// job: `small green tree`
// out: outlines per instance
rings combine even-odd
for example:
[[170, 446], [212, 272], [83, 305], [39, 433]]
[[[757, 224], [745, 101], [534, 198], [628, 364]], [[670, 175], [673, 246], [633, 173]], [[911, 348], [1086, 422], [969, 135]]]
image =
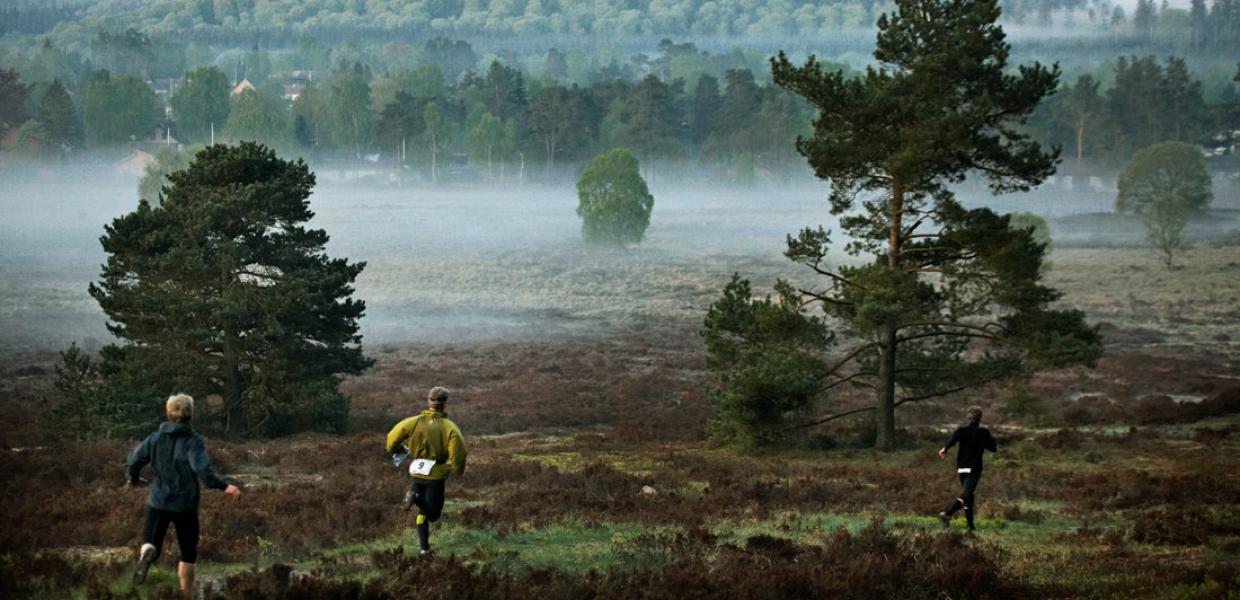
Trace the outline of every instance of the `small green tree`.
[[140, 200], [156, 205], [160, 205], [163, 186], [169, 182], [167, 178], [171, 173], [182, 170], [188, 167], [192, 158], [192, 152], [182, 152], [170, 146], [162, 146], [156, 153], [153, 160], [147, 163], [144, 169], [144, 173], [138, 184], [138, 192]]
[[296, 144], [287, 112], [272, 110], [261, 101], [259, 94], [252, 90], [247, 90], [232, 96], [230, 110], [226, 124], [223, 129], [223, 138], [231, 142], [252, 141], [286, 152], [293, 150]]
[[1191, 247], [1189, 242], [1184, 235], [1184, 230], [1193, 211], [1181, 197], [1170, 195], [1159, 195], [1154, 198], [1142, 215], [1142, 221], [1146, 229], [1147, 239], [1155, 251], [1161, 255], [1166, 266], [1169, 271], [1174, 269], [1174, 255]]
[[714, 413], [707, 430], [712, 439], [729, 445], [754, 446], [768, 443], [785, 428], [789, 418], [802, 415], [822, 393], [821, 379], [828, 374], [819, 353], [835, 338], [821, 318], [805, 315], [799, 309], [801, 301], [797, 292], [785, 284], [780, 284], [778, 299], [753, 299], [749, 282], [734, 274], [722, 297], [709, 307], [703, 332], [709, 365], [721, 384], [707, 393]]
[[42, 158], [50, 155], [56, 150], [56, 145], [47, 126], [42, 122], [35, 120], [28, 120], [18, 127], [13, 136], [13, 147], [21, 155], [28, 158]]
[[451, 124], [444, 112], [436, 102], [430, 102], [423, 108], [422, 119], [424, 127], [423, 136], [431, 163], [431, 178], [433, 183], [438, 183], [438, 167], [439, 157], [448, 147], [451, 142]]
[[1117, 181], [1116, 211], [1143, 217], [1160, 198], [1176, 198], [1180, 208], [1191, 214], [1196, 214], [1207, 209], [1213, 200], [1212, 184], [1205, 159], [1198, 147], [1192, 144], [1171, 141], [1156, 144], [1136, 152]]
[[494, 161], [499, 158], [504, 139], [504, 126], [502, 122], [487, 111], [480, 117], [475, 125], [471, 128], [466, 137], [466, 143], [470, 160], [477, 163], [484, 163], [486, 166], [488, 178], [494, 177]]
[[61, 362], [55, 368], [54, 385], [61, 397], [58, 402], [45, 404], [41, 415], [41, 426], [58, 437], [79, 440], [89, 439], [106, 431], [110, 424], [98, 403], [97, 389], [99, 382], [98, 365], [74, 343], [60, 354]]
[[341, 374], [359, 374], [372, 363], [362, 355], [358, 322], [365, 304], [352, 298], [353, 283], [365, 265], [326, 256], [327, 232], [304, 226], [313, 215], [308, 200], [315, 179], [304, 162], [283, 161], [271, 150], [247, 141], [235, 147], [216, 145], [199, 152], [187, 169], [170, 174], [161, 206], [141, 201], [137, 209], [108, 224], [101, 242], [108, 257], [99, 282], [88, 289], [109, 319], [109, 330], [124, 342], [102, 349], [103, 398], [119, 407], [157, 415], [157, 400], [177, 390], [199, 397], [218, 395], [222, 400], [222, 415], [202, 414], [196, 421], [238, 435], [271, 435], [306, 429], [341, 432], [347, 425], [348, 400], [337, 390]]
[[112, 145], [145, 139], [152, 134], [163, 117], [163, 111], [156, 95], [144, 81], [131, 76], [121, 76], [111, 79], [106, 73], [90, 82], [84, 100], [84, 122], [86, 131], [95, 143], [101, 145]]
[[18, 127], [25, 121], [26, 113], [26, 102], [30, 92], [30, 85], [22, 82], [20, 74], [12, 68], [0, 69], [0, 141], [6, 136], [10, 129]]
[[373, 140], [375, 120], [371, 104], [369, 83], [362, 76], [350, 73], [340, 75], [327, 82], [321, 106], [321, 119], [334, 146], [352, 153], [354, 158], [360, 159], [363, 152], [369, 148]]
[[78, 122], [78, 118], [71, 98], [59, 79], [55, 79], [48, 87], [41, 98], [38, 109], [38, 120], [46, 125], [51, 140], [58, 152], [80, 147], [81, 143], [81, 128]]
[[224, 129], [230, 112], [230, 87], [227, 76], [219, 69], [213, 66], [194, 69], [185, 74], [185, 85], [173, 92], [170, 102], [176, 122], [178, 137], [183, 141], [206, 143], [211, 141], [211, 131], [215, 131], [217, 135]]
[[577, 183], [579, 202], [577, 213], [582, 220], [582, 238], [588, 244], [607, 245], [620, 247], [641, 242], [649, 225], [654, 199], [640, 173], [638, 160], [627, 149], [616, 149], [605, 155], [597, 156], [583, 173]]

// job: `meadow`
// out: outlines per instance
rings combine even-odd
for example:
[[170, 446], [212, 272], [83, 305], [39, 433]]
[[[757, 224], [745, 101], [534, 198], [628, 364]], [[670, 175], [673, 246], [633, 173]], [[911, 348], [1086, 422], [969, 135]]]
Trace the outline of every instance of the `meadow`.
[[[1240, 594], [1240, 363], [1240, 247], [1203, 241], [1168, 272], [1148, 250], [1128, 245], [1057, 245], [1045, 278], [1103, 329], [1108, 351], [1097, 367], [1045, 372], [1028, 381], [900, 408], [901, 448], [891, 453], [874, 452], [865, 416], [810, 429], [778, 448], [744, 451], [714, 447], [707, 439], [709, 373], [698, 331], [704, 311], [733, 270], [751, 277], [762, 291], [778, 277], [804, 277], [780, 255], [782, 233], [827, 220], [821, 196], [784, 188], [759, 205], [753, 195], [663, 196], [647, 243], [628, 252], [589, 253], [576, 242], [576, 222], [562, 192], [512, 199], [496, 191], [463, 208], [446, 192], [400, 203], [393, 193], [316, 196], [317, 219], [334, 234], [331, 251], [370, 263], [357, 292], [372, 307], [363, 324], [375, 368], [343, 385], [352, 402], [352, 433], [340, 437], [306, 434], [268, 441], [209, 440], [216, 467], [246, 490], [238, 503], [212, 492], [203, 496], [200, 580], [204, 598], [809, 597], [894, 598], [1233, 598]], [[123, 457], [136, 440], [65, 442], [38, 426], [41, 403], [54, 400], [53, 366], [63, 341], [84, 338], [79, 323], [102, 329], [96, 309], [78, 297], [99, 261], [88, 237], [123, 200], [74, 207], [57, 225], [66, 237], [21, 227], [21, 210], [2, 233], [6, 286], [4, 360], [0, 365], [0, 510], [8, 522], [0, 539], [0, 590], [6, 598], [172, 598], [176, 551], [167, 552], [143, 586], [131, 587], [127, 575], [139, 540], [145, 492], [121, 486]], [[450, 481], [445, 516], [434, 528], [435, 560], [418, 560], [411, 516], [398, 507], [407, 479], [382, 453], [382, 436], [397, 420], [418, 410], [427, 387], [453, 388], [450, 412], [471, 445], [468, 472]], [[957, 493], [954, 473], [934, 454], [970, 402], [982, 405], [1000, 443], [978, 491], [978, 532], [966, 533], [960, 520], [943, 532], [934, 516]], [[813, 414], [864, 406], [867, 397], [842, 393]], [[35, 244], [28, 260], [14, 250], [20, 243]]]

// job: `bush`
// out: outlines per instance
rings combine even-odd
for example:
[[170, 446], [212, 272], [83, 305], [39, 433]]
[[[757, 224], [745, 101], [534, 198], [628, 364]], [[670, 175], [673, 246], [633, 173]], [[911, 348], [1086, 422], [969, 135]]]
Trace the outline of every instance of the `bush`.
[[709, 366], [718, 378], [719, 387], [710, 391], [708, 395], [714, 413], [707, 433], [718, 442], [742, 445], [758, 445], [771, 442], [786, 425], [788, 417], [802, 413], [820, 394], [825, 366], [817, 353], [832, 339], [821, 319], [804, 314], [796, 297], [786, 288], [777, 301], [767, 298], [754, 301], [748, 281], [735, 274], [720, 298], [709, 308], [702, 334], [705, 339]]

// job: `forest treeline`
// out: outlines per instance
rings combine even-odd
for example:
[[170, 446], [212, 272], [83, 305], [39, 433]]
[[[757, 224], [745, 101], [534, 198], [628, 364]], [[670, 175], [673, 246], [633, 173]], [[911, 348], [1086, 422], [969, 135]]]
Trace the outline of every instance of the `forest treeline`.
[[[737, 50], [712, 55], [691, 44], [664, 40], [648, 54], [612, 56], [602, 67], [598, 56], [553, 48], [524, 60], [484, 56], [466, 41], [435, 37], [419, 45], [396, 43], [366, 47], [344, 42], [333, 48], [307, 37], [291, 52], [273, 53], [255, 49], [217, 53], [199, 43], [182, 47], [180, 66], [193, 65], [178, 74], [162, 63], [177, 53], [170, 44], [131, 29], [121, 33], [97, 32], [84, 55], [70, 52], [46, 42], [28, 51], [11, 51], [0, 56], [0, 135], [4, 150], [39, 158], [77, 154], [88, 149], [113, 148], [148, 139], [174, 139], [185, 144], [246, 140], [261, 141], [286, 155], [320, 159], [369, 160], [416, 167], [428, 178], [438, 182], [448, 166], [471, 162], [470, 178], [510, 179], [553, 174], [558, 167], [578, 169], [593, 156], [614, 147], [630, 147], [649, 172], [656, 162], [689, 161], [746, 184], [762, 174], [804, 168], [792, 142], [807, 131], [814, 114], [803, 101], [771, 85], [764, 55]], [[1203, 82], [1180, 57], [1120, 56], [1094, 70], [1064, 80], [1026, 125], [1041, 142], [1062, 147], [1068, 170], [1118, 170], [1137, 150], [1162, 141], [1183, 141], [1220, 155], [1229, 153], [1240, 116], [1234, 71], [1214, 72]], [[254, 89], [234, 90], [242, 79]]]
[[[851, 29], [871, 29], [878, 15], [892, 9], [892, 3], [881, 0], [840, 0], [820, 3], [806, 0], [642, 0], [569, 2], [565, 0], [420, 0], [412, 2], [393, 0], [190, 0], [183, 2], [136, 3], [126, 0], [64, 0], [50, 3], [19, 1], [0, 11], [0, 36], [9, 33], [29, 35], [53, 33], [58, 45], [85, 41], [98, 29], [112, 30], [133, 27], [141, 31], [218, 45], [260, 44], [264, 47], [290, 47], [306, 34], [334, 43], [348, 39], [382, 41], [417, 35], [469, 37], [497, 35], [519, 37], [547, 35], [598, 36], [821, 36]], [[1240, 34], [1240, 0], [1193, 0], [1188, 10], [1142, 0], [1127, 14], [1121, 4], [1108, 0], [1007, 0], [1002, 3], [1004, 23], [1064, 28], [1145, 39], [1157, 38], [1196, 50], [1235, 50]]]

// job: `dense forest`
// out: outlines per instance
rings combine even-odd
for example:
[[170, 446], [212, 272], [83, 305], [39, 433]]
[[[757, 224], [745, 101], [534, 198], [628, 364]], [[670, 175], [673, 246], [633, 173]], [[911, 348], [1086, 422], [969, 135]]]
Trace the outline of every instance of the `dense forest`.
[[[0, 14], [0, 131], [0, 150], [15, 156], [64, 157], [98, 151], [113, 155], [144, 139], [192, 145], [251, 138], [308, 160], [369, 161], [390, 167], [402, 166], [424, 179], [530, 179], [579, 170], [593, 156], [614, 147], [632, 148], [648, 176], [658, 176], [657, 163], [693, 164], [741, 185], [803, 167], [792, 141], [808, 130], [814, 113], [804, 102], [772, 85], [762, 35], [795, 35], [835, 68], [858, 74], [870, 65], [848, 31], [864, 39], [883, 4], [759, 2], [743, 8], [736, 2], [597, 3], [428, 1], [400, 7], [390, 2], [217, 2], [141, 3], [110, 0], [100, 2], [16, 3]], [[1049, 28], [1021, 39], [1014, 50], [1019, 60], [1061, 64], [1060, 89], [1024, 124], [1041, 142], [1062, 147], [1066, 171], [1118, 171], [1135, 151], [1166, 140], [1197, 144], [1227, 170], [1240, 121], [1237, 65], [1223, 49], [1234, 48], [1240, 13], [1233, 0], [1194, 0], [1187, 11], [1140, 1], [1130, 17], [1118, 4], [1067, 1], [1006, 3], [1006, 16], [1018, 32], [1021, 23], [1078, 27], [1096, 32], [1062, 40]], [[601, 42], [603, 32], [635, 35], [633, 44]], [[718, 36], [743, 33], [745, 46], [718, 43]], [[569, 34], [568, 45], [552, 46], [557, 34]], [[657, 32], [684, 36], [640, 40]]]
[[[138, 2], [131, 0], [63, 0], [51, 3], [19, 1], [0, 12], [0, 33], [38, 34], [51, 32], [59, 43], [86, 38], [84, 33], [133, 27], [153, 35], [167, 35], [214, 44], [256, 44], [273, 47], [290, 47], [307, 34], [335, 43], [344, 39], [389, 40], [415, 35], [490, 36], [535, 36], [556, 34], [613, 38], [628, 36], [730, 36], [767, 37], [786, 42], [788, 36], [839, 36], [841, 30], [865, 29], [864, 40], [878, 15], [893, 8], [883, 0], [842, 0], [823, 2], [800, 0], [643, 0], [572, 2], [557, 0], [420, 0], [412, 3], [389, 0], [284, 0], [260, 2], [253, 0], [194, 0], [182, 2]], [[1080, 35], [1090, 31], [1112, 37], [1119, 36], [1175, 41], [1196, 50], [1235, 48], [1240, 30], [1240, 11], [1235, 0], [1193, 0], [1188, 10], [1156, 5], [1154, 0], [1139, 0], [1127, 15], [1123, 5], [1109, 0], [1008, 0], [1002, 3], [1004, 21], [1011, 25], [1051, 26]]]

